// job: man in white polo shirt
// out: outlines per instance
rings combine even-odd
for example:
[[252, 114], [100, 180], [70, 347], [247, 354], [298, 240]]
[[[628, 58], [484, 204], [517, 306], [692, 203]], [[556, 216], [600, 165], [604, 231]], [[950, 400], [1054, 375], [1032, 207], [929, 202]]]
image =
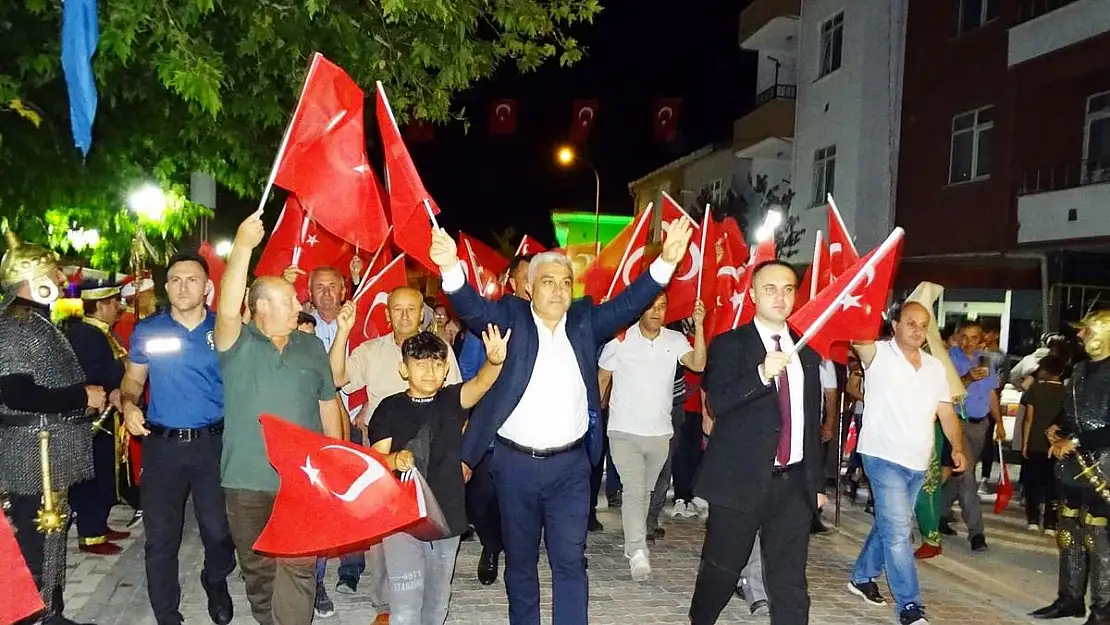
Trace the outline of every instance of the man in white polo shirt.
[[894, 597], [896, 614], [902, 625], [927, 625], [920, 595], [911, 539], [913, 512], [934, 445], [934, 419], [939, 418], [945, 435], [951, 443], [953, 463], [957, 472], [963, 470], [966, 463], [962, 448], [963, 438], [959, 420], [952, 407], [950, 390], [941, 361], [922, 350], [931, 318], [930, 311], [918, 302], [905, 302], [893, 321], [894, 336], [892, 340], [854, 346], [866, 371], [864, 426], [861, 430], [858, 445], [865, 471], [875, 495], [875, 521], [854, 566], [849, 590], [874, 606], [886, 604], [875, 582], [885, 568], [889, 587]]
[[650, 573], [646, 527], [650, 494], [668, 457], [672, 434], [672, 391], [676, 368], [679, 363], [696, 372], [705, 369], [706, 347], [703, 326], [706, 308], [698, 301], [693, 316], [695, 336], [693, 349], [681, 333], [663, 327], [667, 306], [667, 293], [660, 293], [638, 321], [620, 337], [606, 344], [599, 359], [601, 383], [604, 389], [606, 373], [612, 376], [612, 390], [608, 428], [611, 454], [623, 485], [621, 513], [625, 542], [625, 554], [630, 560], [632, 580], [644, 581]]

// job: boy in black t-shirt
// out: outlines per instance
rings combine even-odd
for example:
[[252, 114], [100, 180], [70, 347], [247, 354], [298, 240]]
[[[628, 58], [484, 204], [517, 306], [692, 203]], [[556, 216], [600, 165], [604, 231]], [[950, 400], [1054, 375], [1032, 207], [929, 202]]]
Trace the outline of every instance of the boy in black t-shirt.
[[391, 622], [395, 625], [443, 625], [447, 617], [454, 565], [461, 535], [468, 527], [465, 510], [463, 465], [461, 459], [461, 434], [468, 412], [486, 393], [497, 378], [505, 358], [511, 330], [502, 337], [497, 327], [490, 325], [482, 335], [487, 359], [476, 376], [465, 383], [443, 387], [449, 369], [447, 344], [433, 333], [422, 332], [405, 340], [402, 346], [401, 376], [410, 384], [408, 391], [384, 398], [369, 420], [368, 441], [373, 449], [386, 455], [390, 468], [403, 472], [415, 468], [424, 476], [443, 513], [447, 525], [444, 538], [427, 542], [400, 531], [383, 539], [390, 589]]

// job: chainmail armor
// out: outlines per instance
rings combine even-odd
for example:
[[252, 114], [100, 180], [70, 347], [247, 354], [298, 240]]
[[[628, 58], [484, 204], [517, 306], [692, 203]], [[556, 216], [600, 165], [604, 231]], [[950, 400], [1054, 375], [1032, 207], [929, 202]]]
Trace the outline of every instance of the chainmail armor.
[[[82, 409], [63, 414], [30, 413], [5, 406], [0, 399], [0, 492], [33, 494], [42, 492], [41, 463], [37, 436], [43, 422], [51, 433], [50, 456], [53, 489], [61, 490], [93, 476], [92, 437], [89, 422]], [[17, 304], [0, 307], [0, 376], [19, 374], [30, 375], [36, 384], [43, 387], [60, 389], [84, 383], [85, 377], [75, 354], [62, 332], [36, 310]]]

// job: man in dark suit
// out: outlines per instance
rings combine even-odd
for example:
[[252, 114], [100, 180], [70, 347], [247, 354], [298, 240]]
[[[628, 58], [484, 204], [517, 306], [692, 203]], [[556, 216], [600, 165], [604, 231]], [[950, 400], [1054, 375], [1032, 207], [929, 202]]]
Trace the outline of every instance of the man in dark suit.
[[430, 257], [441, 269], [444, 289], [458, 315], [473, 332], [494, 324], [503, 331], [512, 330], [513, 337], [501, 376], [472, 414], [463, 441], [464, 474], [480, 460], [493, 440], [492, 474], [500, 509], [506, 558], [505, 577], [511, 625], [540, 625], [540, 592], [537, 566], [541, 533], [546, 544], [553, 580], [553, 625], [583, 625], [589, 622], [585, 546], [590, 508], [590, 466], [598, 461], [603, 434], [598, 416], [600, 401], [597, 360], [599, 346], [637, 319], [667, 283], [690, 243], [691, 225], [681, 220], [670, 223], [660, 258], [648, 270], [611, 301], [597, 306], [589, 299], [572, 302], [573, 277], [570, 261], [559, 253], [542, 253], [531, 259], [527, 288], [532, 302], [511, 296], [495, 302], [482, 299], [466, 282], [453, 240], [441, 230], [434, 231]]
[[690, 611], [691, 625], [713, 625], [733, 594], [759, 530], [773, 625], [803, 625], [808, 622], [809, 604], [805, 574], [810, 524], [816, 509], [828, 500], [819, 490], [823, 479], [823, 460], [820, 449], [821, 393], [819, 378], [820, 356], [805, 346], [794, 355], [794, 340], [785, 322], [794, 305], [797, 276], [790, 264], [771, 260], [754, 267], [750, 297], [755, 307], [754, 321], [717, 337], [710, 346], [703, 384], [716, 423], [701, 465], [695, 493], [710, 503], [708, 527]]

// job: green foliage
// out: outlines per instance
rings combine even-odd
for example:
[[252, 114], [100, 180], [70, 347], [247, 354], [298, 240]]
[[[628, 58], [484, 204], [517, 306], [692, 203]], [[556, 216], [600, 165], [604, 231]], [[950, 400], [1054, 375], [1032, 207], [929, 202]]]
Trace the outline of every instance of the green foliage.
[[[377, 79], [385, 84], [399, 123], [414, 117], [439, 122], [462, 118], [463, 111], [452, 109], [452, 96], [509, 63], [526, 72], [552, 60], [566, 66], [580, 59], [584, 53], [567, 29], [592, 19], [601, 9], [599, 0], [179, 0], [115, 0], [99, 3], [100, 45], [93, 62], [99, 100], [92, 150], [84, 161], [73, 146], [60, 55], [61, 2], [14, 0], [0, 2], [0, 199], [0, 216], [27, 236], [41, 235], [52, 218], [113, 232], [127, 230], [119, 211], [128, 192], [142, 182], [155, 181], [167, 189], [186, 182], [191, 171], [208, 171], [225, 187], [245, 197], [258, 196], [300, 90], [310, 54], [318, 51], [347, 70], [368, 91]], [[179, 215], [185, 224], [199, 216], [197, 207], [184, 204]], [[114, 247], [97, 261], [113, 264], [124, 255]], [[176, 224], [158, 236], [181, 230]]]

